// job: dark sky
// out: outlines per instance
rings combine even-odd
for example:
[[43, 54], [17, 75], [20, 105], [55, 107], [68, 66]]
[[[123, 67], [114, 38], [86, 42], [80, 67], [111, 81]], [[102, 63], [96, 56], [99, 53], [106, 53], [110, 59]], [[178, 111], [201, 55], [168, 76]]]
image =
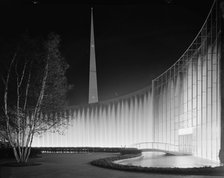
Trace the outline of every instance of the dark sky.
[[33, 35], [45, 35], [52, 31], [57, 33], [62, 37], [61, 50], [62, 54], [70, 65], [67, 75], [70, 84], [74, 84], [74, 88], [71, 92], [69, 97], [72, 104], [86, 104], [88, 99], [89, 55], [90, 21], [90, 6], [94, 5], [94, 16], [96, 52], [99, 97], [100, 101], [124, 95], [145, 87], [151, 84], [151, 80], [157, 76], [173, 64], [182, 54], [194, 38], [205, 20], [213, 1], [199, 0], [151, 0], [146, 3], [140, 0], [136, 1], [121, 0], [119, 1], [111, 1], [96, 0], [91, 1], [85, 0], [74, 3], [74, 2], [64, 0], [58, 1], [55, 0], [17, 1], [2, 0], [0, 7], [0, 53], [4, 53], [5, 46], [15, 39], [22, 33], [27, 32]]

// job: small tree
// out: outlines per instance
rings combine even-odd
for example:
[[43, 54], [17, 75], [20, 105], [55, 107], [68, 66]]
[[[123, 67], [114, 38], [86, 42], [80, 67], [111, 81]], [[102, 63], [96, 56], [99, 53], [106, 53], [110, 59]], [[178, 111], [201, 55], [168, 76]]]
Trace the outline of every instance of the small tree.
[[35, 40], [28, 38], [23, 38], [23, 42], [19, 46], [11, 60], [5, 78], [3, 78], [4, 88], [3, 105], [0, 120], [0, 133], [1, 137], [8, 141], [12, 148], [17, 162], [22, 163], [27, 162], [29, 157], [34, 134], [40, 134], [52, 128], [63, 124], [64, 118], [60, 117], [55, 118], [53, 117], [44, 117], [44, 115], [60, 110], [66, 105], [66, 93], [68, 89], [67, 81], [65, 75], [68, 65], [60, 54], [59, 47], [60, 39], [57, 34], [51, 33], [46, 40]]

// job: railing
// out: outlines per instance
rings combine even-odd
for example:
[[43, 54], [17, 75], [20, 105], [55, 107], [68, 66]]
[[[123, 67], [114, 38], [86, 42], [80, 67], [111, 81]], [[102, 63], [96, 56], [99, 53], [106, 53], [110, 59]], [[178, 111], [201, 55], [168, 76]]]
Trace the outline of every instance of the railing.
[[136, 148], [137, 148], [141, 150], [146, 149], [155, 149], [159, 150], [172, 151], [179, 151], [179, 146], [174, 144], [167, 143], [157, 142], [140, 142], [142, 143], [136, 143], [129, 146]]
[[[133, 150], [133, 149], [124, 148], [116, 147], [32, 147], [32, 149], [40, 151], [42, 153], [81, 153], [98, 152], [108, 152], [112, 153], [125, 152], [133, 152]], [[139, 150], [134, 150], [134, 151], [138, 151]]]

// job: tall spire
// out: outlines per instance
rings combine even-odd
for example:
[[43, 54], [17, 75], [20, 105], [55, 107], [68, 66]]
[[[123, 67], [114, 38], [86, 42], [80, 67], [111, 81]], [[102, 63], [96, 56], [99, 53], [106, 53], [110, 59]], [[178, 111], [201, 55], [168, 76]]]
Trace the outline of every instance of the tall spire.
[[89, 103], [94, 103], [98, 102], [98, 96], [97, 81], [96, 64], [95, 54], [95, 50], [94, 33], [93, 16], [93, 8], [91, 8], [91, 25], [90, 48], [90, 57], [89, 80]]

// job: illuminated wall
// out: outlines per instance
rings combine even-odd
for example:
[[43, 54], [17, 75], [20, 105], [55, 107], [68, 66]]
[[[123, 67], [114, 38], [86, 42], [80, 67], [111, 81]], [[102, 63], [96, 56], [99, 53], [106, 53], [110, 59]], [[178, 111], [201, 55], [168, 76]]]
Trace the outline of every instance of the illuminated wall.
[[152, 86], [139, 91], [130, 95], [119, 98], [113, 100], [70, 109], [64, 113], [68, 115], [68, 121], [67, 128], [65, 128], [63, 134], [48, 132], [41, 136], [35, 136], [32, 146], [37, 147], [127, 147], [136, 143], [147, 142], [154, 142], [163, 143], [159, 148], [191, 153], [196, 156], [216, 161], [219, 161], [219, 155], [221, 136], [221, 120], [221, 107], [220, 90], [221, 72], [220, 68], [221, 54], [221, 36], [220, 17], [218, 3], [214, 2], [210, 12], [203, 26], [190, 46], [177, 62], [161, 75], [152, 81]]
[[134, 143], [152, 141], [153, 134], [152, 99], [151, 88], [145, 89], [132, 95], [101, 103], [93, 104], [84, 107], [80, 107], [67, 111], [68, 117], [68, 127], [64, 129], [64, 134], [48, 132], [41, 136], [35, 137], [32, 146], [37, 147], [127, 147]]
[[214, 3], [208, 18], [195, 39], [190, 46], [177, 62], [161, 75], [153, 81], [154, 93], [154, 111], [155, 133], [155, 141], [178, 145], [180, 151], [192, 153], [196, 156], [212, 160], [219, 161], [220, 139], [221, 139], [220, 130], [220, 68], [220, 57], [221, 51], [220, 46], [220, 40], [221, 36], [217, 3]]

